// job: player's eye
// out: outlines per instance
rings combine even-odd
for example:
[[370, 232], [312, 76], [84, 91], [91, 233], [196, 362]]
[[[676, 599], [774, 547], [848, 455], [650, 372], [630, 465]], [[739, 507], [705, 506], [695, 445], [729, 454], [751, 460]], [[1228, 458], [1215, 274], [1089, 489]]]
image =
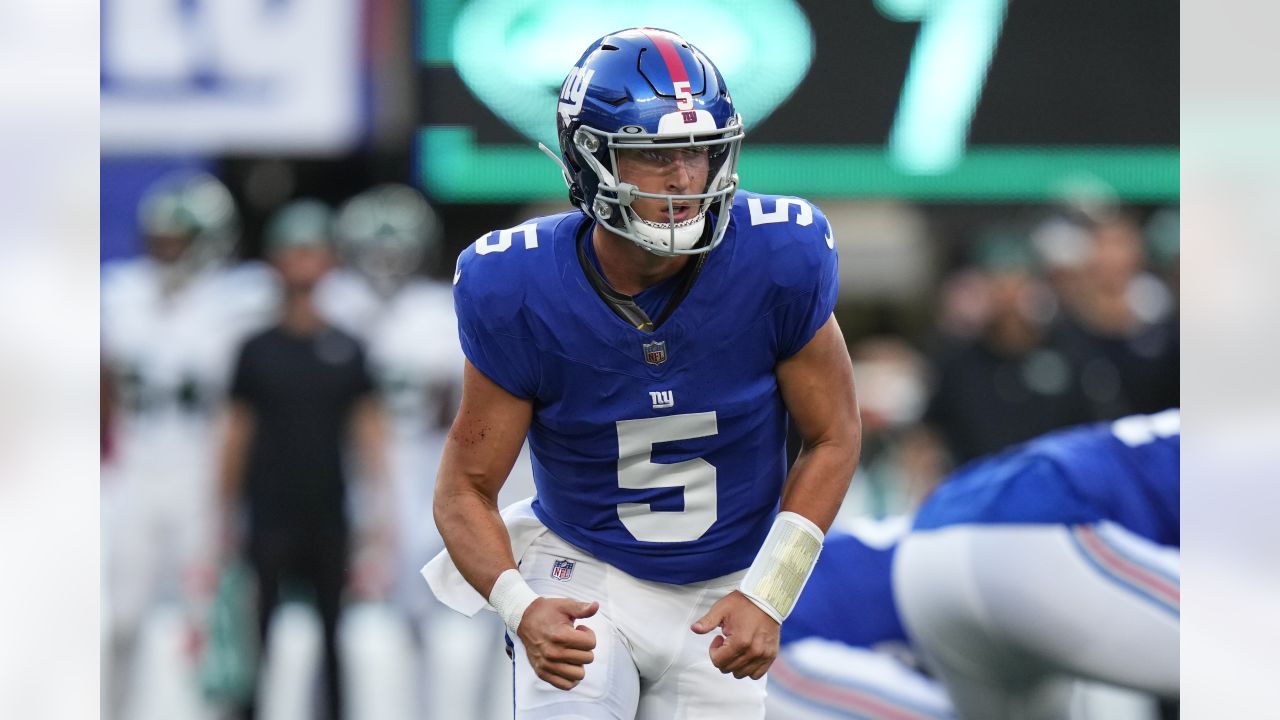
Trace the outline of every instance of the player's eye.
[[655, 165], [664, 166], [669, 164], [674, 160], [670, 150], [647, 149], [639, 152], [640, 157], [647, 162]]
[[701, 163], [706, 161], [709, 156], [707, 147], [691, 147], [689, 148], [684, 148], [679, 151], [684, 161], [690, 163]]

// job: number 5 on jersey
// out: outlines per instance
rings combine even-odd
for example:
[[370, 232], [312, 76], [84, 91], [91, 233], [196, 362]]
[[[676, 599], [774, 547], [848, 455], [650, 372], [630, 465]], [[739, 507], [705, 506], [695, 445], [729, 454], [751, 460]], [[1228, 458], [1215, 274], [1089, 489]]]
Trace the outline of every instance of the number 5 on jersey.
[[617, 508], [621, 522], [636, 539], [645, 542], [686, 542], [698, 539], [715, 523], [717, 515], [717, 469], [701, 457], [674, 463], [654, 463], [652, 459], [653, 446], [658, 443], [712, 436], [719, 433], [715, 411], [642, 419], [616, 421], [619, 447], [618, 480], [620, 488], [639, 490], [678, 487], [684, 488], [684, 509], [679, 511], [654, 511], [649, 503], [620, 503]]

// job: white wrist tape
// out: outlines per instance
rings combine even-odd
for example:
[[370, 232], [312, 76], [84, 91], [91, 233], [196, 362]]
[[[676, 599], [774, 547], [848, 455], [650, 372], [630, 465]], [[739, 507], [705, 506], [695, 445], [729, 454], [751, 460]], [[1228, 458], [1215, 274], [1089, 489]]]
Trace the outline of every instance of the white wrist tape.
[[821, 550], [824, 536], [816, 525], [797, 513], [785, 511], [778, 514], [764, 542], [741, 584], [740, 591], [755, 604], [780, 623], [789, 615], [815, 565]]
[[499, 575], [492, 588], [488, 601], [503, 621], [512, 634], [516, 633], [525, 612], [530, 604], [540, 596], [531, 588], [516, 569], [508, 569]]

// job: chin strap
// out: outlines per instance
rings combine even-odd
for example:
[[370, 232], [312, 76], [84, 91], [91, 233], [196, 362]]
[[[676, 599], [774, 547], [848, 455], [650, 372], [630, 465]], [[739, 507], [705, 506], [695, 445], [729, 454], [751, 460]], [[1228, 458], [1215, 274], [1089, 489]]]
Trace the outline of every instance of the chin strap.
[[539, 142], [537, 147], [555, 162], [562, 172], [562, 177], [567, 187], [572, 187], [571, 179], [566, 165], [561, 157], [550, 150], [543, 143]]

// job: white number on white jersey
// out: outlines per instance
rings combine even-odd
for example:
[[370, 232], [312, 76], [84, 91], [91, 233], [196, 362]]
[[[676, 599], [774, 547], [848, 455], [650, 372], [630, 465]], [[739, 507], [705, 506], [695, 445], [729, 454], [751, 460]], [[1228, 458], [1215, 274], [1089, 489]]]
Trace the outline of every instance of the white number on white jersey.
[[653, 444], [715, 435], [719, 432], [715, 411], [643, 419], [625, 420], [616, 422], [619, 445], [618, 476], [619, 486], [625, 489], [650, 489], [681, 486], [684, 490], [684, 509], [680, 511], [654, 511], [648, 503], [622, 503], [617, 506], [621, 522], [636, 539], [645, 542], [686, 542], [698, 539], [713, 525], [717, 517], [717, 469], [701, 457], [675, 463], [661, 464], [652, 462]]
[[749, 198], [747, 202], [752, 226], [785, 222], [790, 219], [789, 207], [796, 206], [800, 212], [794, 221], [801, 226], [807, 226], [813, 223], [813, 210], [811, 205], [807, 202], [798, 198], [778, 198], [774, 209], [768, 212], [764, 211], [762, 201], [758, 198]]

